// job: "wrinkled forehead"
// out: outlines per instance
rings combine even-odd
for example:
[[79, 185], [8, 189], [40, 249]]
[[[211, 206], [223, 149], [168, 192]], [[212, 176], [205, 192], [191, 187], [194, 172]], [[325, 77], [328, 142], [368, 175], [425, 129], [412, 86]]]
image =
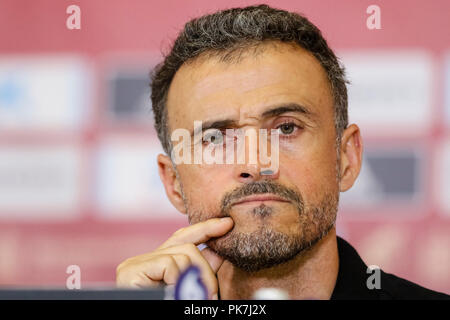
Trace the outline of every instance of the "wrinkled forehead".
[[279, 45], [284, 47], [269, 47], [255, 56], [250, 53], [236, 62], [221, 61], [219, 57], [209, 56], [205, 58], [200, 58], [184, 65], [177, 71], [170, 88], [167, 102], [169, 131], [180, 128], [191, 130], [194, 125], [194, 121], [212, 121], [218, 117], [232, 119], [242, 123], [260, 121], [267, 110], [275, 105], [292, 104], [303, 106], [317, 115], [323, 121], [333, 119], [333, 100], [328, 80], [325, 71], [316, 58], [304, 49], [287, 45]]

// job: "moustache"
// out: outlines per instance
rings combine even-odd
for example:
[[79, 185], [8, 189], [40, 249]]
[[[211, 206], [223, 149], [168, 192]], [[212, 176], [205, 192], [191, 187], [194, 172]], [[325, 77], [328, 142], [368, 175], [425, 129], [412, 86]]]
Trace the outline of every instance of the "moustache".
[[221, 212], [223, 216], [228, 216], [232, 206], [243, 198], [251, 195], [268, 193], [277, 195], [283, 199], [292, 202], [297, 208], [300, 214], [304, 209], [304, 202], [302, 197], [300, 193], [279, 183], [269, 180], [264, 180], [262, 181], [250, 182], [243, 185], [227, 193], [223, 198], [221, 202]]

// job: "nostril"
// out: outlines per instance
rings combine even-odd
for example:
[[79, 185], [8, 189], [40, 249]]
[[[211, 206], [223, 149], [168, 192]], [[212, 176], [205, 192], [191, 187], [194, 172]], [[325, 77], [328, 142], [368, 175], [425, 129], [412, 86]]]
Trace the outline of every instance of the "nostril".
[[243, 178], [247, 178], [251, 176], [250, 174], [246, 173], [242, 173], [239, 175]]

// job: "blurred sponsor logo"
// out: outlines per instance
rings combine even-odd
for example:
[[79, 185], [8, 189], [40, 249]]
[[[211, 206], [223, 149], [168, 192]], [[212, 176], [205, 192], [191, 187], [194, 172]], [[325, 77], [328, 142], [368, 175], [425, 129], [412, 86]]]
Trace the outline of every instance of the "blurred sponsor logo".
[[47, 147], [41, 146], [13, 146], [13, 147], [0, 147], [0, 219], [43, 219], [47, 217], [54, 219], [65, 219], [75, 216], [79, 208], [81, 184], [80, 178], [81, 174], [81, 158], [78, 148], [66, 146], [51, 146]]
[[151, 103], [150, 96], [151, 91], [150, 86], [150, 80], [148, 72], [150, 70], [148, 66], [144, 66], [137, 72], [136, 68], [124, 69], [120, 69], [110, 73], [108, 78], [107, 99], [108, 103], [107, 108], [109, 117], [115, 122], [128, 122], [152, 125]]
[[343, 53], [343, 62], [346, 68], [349, 79], [351, 83], [348, 87], [349, 101], [349, 113], [350, 121], [360, 125], [363, 133], [375, 136], [383, 135], [388, 136], [399, 134], [409, 134], [416, 135], [425, 133], [430, 126], [432, 117], [431, 99], [432, 91], [432, 61], [429, 55], [423, 52], [405, 51], [372, 51], [368, 52], [349, 52]]
[[445, 68], [445, 86], [444, 90], [445, 98], [445, 108], [446, 116], [448, 127], [450, 127], [450, 52], [446, 55]]
[[0, 56], [0, 131], [9, 130], [76, 130], [88, 116], [86, 106], [88, 95], [89, 79], [85, 63], [80, 58], [59, 56], [45, 57]]
[[436, 169], [437, 191], [437, 200], [443, 210], [439, 210], [450, 217], [450, 141], [446, 141], [446, 142], [439, 145], [437, 152], [437, 164]]
[[345, 208], [360, 207], [382, 206], [392, 204], [408, 205], [420, 203], [423, 197], [423, 164], [422, 153], [414, 149], [390, 149], [372, 150], [368, 149], [365, 153], [362, 168], [360, 174], [353, 187], [348, 191], [341, 194], [342, 204]]
[[157, 138], [140, 137], [138, 138], [111, 138], [104, 141], [100, 146], [97, 161], [97, 167], [96, 200], [102, 218], [122, 219], [181, 218], [185, 218], [177, 212], [168, 200], [158, 174], [156, 156], [163, 151]]

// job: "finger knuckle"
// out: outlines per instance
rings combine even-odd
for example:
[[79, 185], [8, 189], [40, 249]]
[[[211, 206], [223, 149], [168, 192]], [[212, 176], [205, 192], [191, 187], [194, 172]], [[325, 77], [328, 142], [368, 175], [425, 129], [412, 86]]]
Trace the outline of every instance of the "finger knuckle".
[[187, 243], [183, 245], [182, 244], [182, 248], [185, 252], [192, 253], [193, 253], [197, 251], [197, 246], [192, 243]]
[[176, 255], [176, 257], [181, 263], [186, 264], [191, 264], [191, 259], [185, 254], [180, 254]]
[[175, 261], [171, 254], [165, 254], [157, 257], [156, 258], [162, 265], [167, 266], [173, 266], [175, 263]]

